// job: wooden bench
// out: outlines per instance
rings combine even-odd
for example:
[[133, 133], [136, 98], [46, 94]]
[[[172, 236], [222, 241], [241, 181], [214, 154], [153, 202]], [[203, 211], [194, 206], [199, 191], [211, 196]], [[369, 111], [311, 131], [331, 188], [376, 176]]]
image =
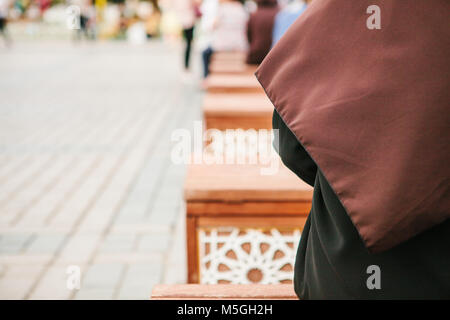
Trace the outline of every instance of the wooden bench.
[[184, 188], [184, 195], [186, 203], [188, 283], [263, 283], [290, 283], [292, 278], [293, 264], [301, 231], [311, 207], [312, 189], [280, 163], [278, 174], [272, 175], [261, 175], [261, 164], [255, 164], [193, 164], [189, 165]]
[[240, 128], [243, 129], [272, 129], [272, 123], [273, 105], [265, 94], [257, 93], [235, 93], [231, 94], [207, 93], [204, 100], [203, 109], [204, 120], [206, 129], [214, 128], [219, 130], [234, 129]]
[[257, 68], [257, 65], [250, 65], [246, 63], [246, 53], [242, 52], [215, 52], [212, 57], [210, 65], [210, 74], [234, 74], [238, 73], [245, 74], [254, 74]]
[[220, 52], [215, 52], [212, 56], [211, 62], [235, 62], [240, 63], [245, 62], [247, 54], [246, 52], [236, 51], [221, 51], [223, 52], [218, 51]]
[[237, 61], [219, 61], [215, 60], [217, 61], [212, 61], [210, 65], [209, 70], [211, 74], [248, 74], [252, 75], [256, 72], [257, 66], [255, 65], [249, 65], [242, 61], [241, 62]]
[[206, 78], [206, 87], [208, 92], [213, 93], [264, 93], [263, 89], [253, 74], [212, 74]]
[[292, 285], [221, 285], [209, 285], [187, 284], [182, 285], [157, 285], [153, 287], [151, 299], [158, 300], [237, 300], [243, 299], [254, 300], [298, 300]]

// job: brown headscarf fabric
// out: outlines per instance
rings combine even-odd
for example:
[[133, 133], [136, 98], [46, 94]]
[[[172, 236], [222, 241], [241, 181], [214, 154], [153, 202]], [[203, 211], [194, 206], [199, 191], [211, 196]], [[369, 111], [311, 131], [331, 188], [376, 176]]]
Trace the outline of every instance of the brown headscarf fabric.
[[[359, 1], [315, 0], [293, 25], [267, 56], [255, 74], [280, 115], [320, 168], [345, 208], [366, 246], [372, 252], [384, 251], [450, 218], [450, 86], [450, 27], [448, 20], [450, 0]], [[380, 7], [381, 29], [369, 30], [365, 22], [371, 14], [366, 13], [367, 7], [374, 4]]]

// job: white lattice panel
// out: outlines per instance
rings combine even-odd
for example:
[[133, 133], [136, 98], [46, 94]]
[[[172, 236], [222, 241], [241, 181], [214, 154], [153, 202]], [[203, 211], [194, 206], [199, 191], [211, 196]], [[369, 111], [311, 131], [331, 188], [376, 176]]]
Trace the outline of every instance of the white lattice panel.
[[293, 275], [293, 267], [296, 253], [301, 234], [300, 230], [296, 229], [288, 232], [281, 232], [275, 228], [267, 231], [255, 229], [240, 229], [232, 227], [222, 227], [205, 230], [199, 229], [200, 276], [200, 283], [207, 284], [227, 283], [240, 284], [255, 283], [266, 284], [287, 283], [292, 281]]

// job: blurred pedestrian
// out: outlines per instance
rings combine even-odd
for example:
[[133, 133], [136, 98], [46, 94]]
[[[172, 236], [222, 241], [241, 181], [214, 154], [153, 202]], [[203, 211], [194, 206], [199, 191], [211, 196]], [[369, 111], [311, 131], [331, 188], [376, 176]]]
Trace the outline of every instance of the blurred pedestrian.
[[40, 12], [41, 16], [43, 15], [46, 10], [50, 8], [52, 0], [36, 0], [35, 1], [38, 5]]
[[162, 16], [162, 12], [157, 0], [152, 0], [150, 1], [152, 8], [152, 12], [146, 21], [146, 30], [147, 38], [152, 38], [161, 36], [160, 35], [160, 25]]
[[257, 0], [257, 10], [251, 14], [248, 23], [247, 32], [248, 40], [250, 48], [247, 57], [247, 64], [260, 64], [270, 50], [272, 43], [272, 35], [275, 16], [279, 9], [278, 5], [276, 0]]
[[272, 46], [274, 46], [277, 42], [287, 30], [290, 26], [304, 11], [311, 0], [294, 0], [289, 3], [281, 10], [277, 14], [275, 18], [273, 30], [272, 41]]
[[0, 0], [0, 32], [4, 40], [4, 42], [6, 46], [10, 46], [12, 42], [9, 34], [7, 28], [7, 24], [8, 18], [9, 8], [11, 5], [11, 0]]
[[79, 17], [79, 27], [76, 31], [76, 39], [79, 40], [84, 36], [85, 39], [95, 39], [95, 21], [96, 15], [95, 8], [93, 5], [92, 0], [74, 0], [73, 3], [80, 8]]
[[205, 79], [209, 73], [209, 66], [212, 54], [215, 52], [234, 51], [245, 52], [248, 46], [246, 36], [246, 26], [248, 19], [248, 15], [244, 7], [240, 1], [236, 0], [220, 0], [216, 17], [213, 23], [211, 45], [203, 51], [202, 55], [204, 74]]
[[199, 0], [175, 0], [175, 8], [182, 27], [182, 31], [183, 37], [185, 43], [184, 60], [184, 71], [189, 73], [190, 64], [190, 60], [192, 45], [194, 34], [194, 29], [196, 21], [201, 15], [199, 7]]

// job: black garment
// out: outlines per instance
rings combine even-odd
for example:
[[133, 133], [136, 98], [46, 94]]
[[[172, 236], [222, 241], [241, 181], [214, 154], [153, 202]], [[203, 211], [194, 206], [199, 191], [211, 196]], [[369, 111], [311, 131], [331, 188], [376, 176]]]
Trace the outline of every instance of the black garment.
[[209, 47], [203, 51], [202, 53], [203, 71], [203, 75], [205, 79], [209, 74], [209, 69], [211, 58], [214, 52], [212, 48], [210, 47]]
[[6, 18], [2, 17], [0, 17], [0, 32], [1, 32], [5, 29], [7, 21]]
[[192, 42], [193, 39], [194, 27], [190, 27], [192, 28], [183, 29], [183, 37], [186, 43], [184, 61], [184, 65], [185, 69], [188, 69], [189, 67], [190, 58]]
[[90, 38], [89, 29], [88, 25], [89, 19], [88, 17], [84, 15], [80, 15], [79, 18], [79, 27], [77, 30], [77, 40], [81, 40], [82, 36], [86, 37], [85, 38], [85, 39], [89, 39]]
[[8, 46], [10, 46], [12, 42], [9, 33], [7, 29], [7, 19], [4, 17], [0, 17], [0, 34], [3, 36], [5, 44]]
[[[336, 195], [320, 170], [275, 110], [273, 116], [273, 129], [279, 129], [279, 146], [274, 145], [285, 165], [304, 181], [314, 186], [312, 209], [303, 230], [296, 258], [294, 274], [295, 290], [300, 299], [407, 299], [450, 298], [450, 224], [449, 220], [427, 231], [392, 249], [379, 254], [370, 254], [365, 247], [358, 233]], [[380, 269], [381, 289], [368, 290], [367, 281], [373, 272], [367, 273], [367, 268], [372, 265], [377, 265]]]

